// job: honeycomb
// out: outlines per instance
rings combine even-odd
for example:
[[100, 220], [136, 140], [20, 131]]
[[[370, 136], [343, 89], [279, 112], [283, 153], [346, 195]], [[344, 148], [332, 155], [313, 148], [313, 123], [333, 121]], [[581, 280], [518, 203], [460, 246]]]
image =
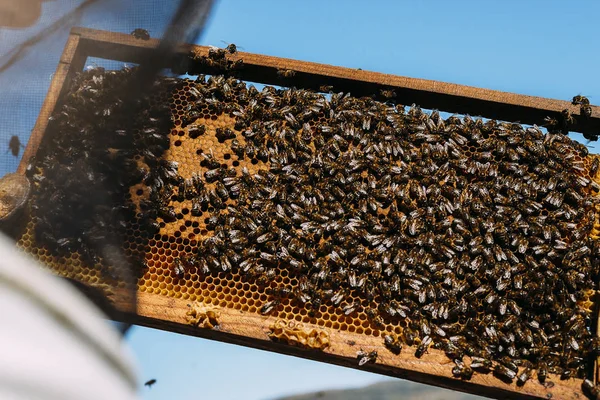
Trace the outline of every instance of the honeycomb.
[[[169, 104], [168, 142], [156, 167], [138, 146], [129, 153], [135, 164], [126, 168], [176, 168], [178, 184], [173, 182], [161, 205], [172, 217], [155, 216], [156, 232], [152, 234], [144, 214], [155, 189], [144, 180], [132, 184], [117, 196], [134, 215], [122, 230], [123, 253], [135, 265], [139, 261], [138, 291], [187, 300], [192, 304], [189, 316], [193, 324], [210, 329], [218, 327], [216, 308], [227, 308], [275, 317], [271, 336], [293, 344], [322, 349], [328, 345], [327, 328], [376, 337], [394, 344], [394, 352], [401, 348], [424, 353], [429, 345], [453, 354], [451, 336], [469, 329], [470, 317], [446, 317], [459, 306], [449, 301], [433, 301], [441, 291], [459, 287], [461, 300], [470, 286], [496, 275], [495, 266], [507, 264], [508, 243], [501, 247], [482, 231], [480, 236], [493, 251], [491, 266], [477, 278], [461, 270], [459, 279], [448, 272], [468, 246], [486, 254], [486, 244], [438, 242], [421, 222], [434, 215], [448, 214], [442, 229], [456, 231], [467, 230], [458, 220], [472, 218], [466, 214], [452, 214], [453, 204], [417, 207], [436, 185], [459, 196], [468, 196], [472, 214], [484, 213], [487, 186], [499, 181], [505, 186], [501, 210], [508, 210], [514, 193], [540, 192], [523, 208], [540, 221], [554, 220], [566, 229], [545, 230], [543, 225], [523, 227], [532, 248], [512, 255], [517, 268], [511, 276], [527, 275], [525, 262], [537, 265], [536, 252], [555, 253], [587, 249], [572, 256], [573, 269], [572, 304], [567, 312], [574, 330], [559, 341], [554, 324], [534, 321], [516, 334], [538, 338], [550, 335], [561, 345], [564, 358], [542, 355], [552, 350], [538, 343], [525, 353], [515, 355], [515, 334], [502, 346], [495, 338], [493, 360], [501, 371], [512, 366], [503, 356], [526, 366], [531, 358], [537, 366], [565, 376], [581, 376], [585, 363], [570, 364], [577, 351], [595, 351], [591, 319], [598, 278], [591, 270], [598, 247], [600, 204], [596, 201], [599, 158], [561, 134], [543, 134], [537, 128], [454, 116], [443, 122], [438, 113], [427, 114], [414, 105], [407, 113], [402, 106], [334, 93], [329, 100], [321, 94], [293, 89], [277, 90], [268, 86], [261, 92], [233, 78], [200, 76], [197, 80], [170, 80], [167, 97], [164, 93], [141, 103], [140, 110]], [[259, 183], [269, 179], [269, 170], [294, 175], [293, 168], [285, 168], [287, 158], [301, 160], [304, 153], [316, 153], [326, 147], [319, 168], [308, 167], [309, 173], [322, 174], [323, 165], [357, 151], [386, 155], [391, 173], [400, 175], [405, 168], [427, 177], [423, 182], [388, 179], [381, 196], [394, 192], [401, 207], [371, 196], [356, 206], [373, 217], [363, 243], [358, 243], [378, 280], [361, 282], [361, 275], [349, 279], [350, 285], [336, 280], [335, 267], [349, 275], [350, 262], [338, 264], [332, 253], [323, 259], [321, 275], [307, 276], [300, 267], [265, 257], [246, 271], [242, 263], [223, 261], [225, 250], [217, 247], [217, 232], [233, 236], [232, 230], [243, 199], [232, 195], [216, 198], [227, 179], [247, 179], [258, 188], [252, 204], [257, 215], [280, 197], [293, 195], [293, 189], [275, 190]], [[39, 240], [35, 230], [44, 217], [32, 206], [32, 216], [17, 244], [60, 275], [98, 287], [109, 293], [121, 284], [100, 256], [92, 266], [77, 248], [61, 255]], [[405, 223], [413, 247], [427, 248], [437, 259], [421, 262], [432, 269], [428, 281], [412, 272], [397, 283], [406, 289], [406, 299], [398, 297], [392, 312], [389, 290], [380, 284], [397, 272], [388, 274], [376, 258], [382, 252], [377, 233], [385, 225], [388, 230]], [[470, 312], [493, 327], [483, 335], [495, 336], [512, 316], [519, 315], [529, 298], [513, 301], [488, 297]], [[289, 229], [289, 233], [312, 229], [313, 247], [328, 249], [343, 233], [317, 233], [314, 223]], [[376, 189], [368, 167], [351, 160], [346, 165], [361, 170], [356, 191]], [[534, 173], [548, 185], [561, 186], [564, 194], [520, 183], [516, 177]], [[197, 197], [185, 195], [187, 185], [197, 181], [215, 198], [201, 204]], [[453, 158], [456, 152], [460, 159], [450, 178], [430, 168], [432, 164]], [[400, 147], [394, 140], [395, 130], [408, 131], [419, 146]], [[270, 153], [264, 148], [277, 149], [286, 140], [302, 142], [297, 153]], [[328, 203], [311, 187], [298, 198], [313, 205]], [[402, 253], [411, 267], [432, 256], [407, 249]], [[105, 71], [88, 71], [82, 82], [98, 84]], [[549, 296], [546, 290], [525, 281], [534, 296]], [[33, 203], [40, 198], [44, 180], [38, 178]], [[499, 308], [498, 322], [487, 317], [492, 305]], [[145, 140], [143, 128], [132, 135], [134, 144]], [[561, 265], [538, 267], [555, 276]], [[379, 142], [369, 142], [361, 132], [375, 132]], [[555, 251], [535, 235], [554, 239]], [[544, 163], [538, 152], [553, 153], [551, 161]], [[259, 226], [241, 234], [256, 239]], [[520, 144], [511, 142], [514, 131], [525, 138]], [[467, 140], [465, 130], [479, 133], [477, 139]], [[461, 354], [478, 357], [466, 344]], [[386, 268], [398, 268], [399, 262], [387, 260]], [[423, 315], [433, 315], [438, 322], [429, 324]], [[33, 166], [38, 175], [51, 166]], [[546, 334], [536, 336], [541, 325], [548, 326]], [[82, 95], [78, 88], [71, 90], [71, 99]], [[430, 287], [429, 280], [440, 279], [439, 287]], [[324, 329], [303, 330], [303, 323]], [[362, 229], [354, 219], [349, 230]], [[272, 232], [281, 232], [281, 226], [273, 222]], [[465, 376], [461, 360], [457, 375]], [[497, 282], [513, 278], [498, 275]], [[411, 234], [412, 230], [423, 232], [423, 237]], [[423, 308], [415, 314], [408, 306]], [[480, 230], [477, 220], [469, 227]], [[493, 353], [482, 344], [482, 353]], [[42, 145], [50, 146], [51, 134]], [[339, 177], [332, 164], [331, 176]], [[260, 237], [270, 237], [267, 229]], [[272, 143], [261, 148], [257, 143]]]

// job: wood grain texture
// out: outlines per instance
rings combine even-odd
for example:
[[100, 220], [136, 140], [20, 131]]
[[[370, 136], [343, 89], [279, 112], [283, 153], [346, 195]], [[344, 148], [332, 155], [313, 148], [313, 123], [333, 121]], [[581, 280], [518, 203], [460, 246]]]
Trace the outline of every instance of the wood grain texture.
[[[442, 387], [469, 393], [501, 399], [585, 399], [580, 389], [582, 380], [574, 379], [562, 381], [556, 375], [549, 375], [548, 380], [554, 384], [552, 387], [542, 385], [535, 379], [531, 379], [522, 387], [517, 386], [515, 382], [507, 385], [491, 374], [475, 373], [470, 381], [466, 381], [454, 378], [451, 373], [453, 364], [441, 350], [430, 349], [421, 359], [414, 357], [415, 347], [405, 346], [400, 355], [395, 355], [386, 349], [381, 338], [325, 328], [321, 326], [307, 323], [302, 324], [305, 329], [325, 330], [329, 334], [330, 346], [321, 351], [302, 348], [270, 340], [269, 333], [277, 318], [206, 304], [205, 307], [219, 312], [219, 329], [207, 329], [190, 325], [187, 313], [191, 305], [189, 301], [159, 295], [139, 292], [137, 316], [127, 316], [127, 320], [149, 327], [276, 352], [367, 371]], [[377, 362], [359, 367], [356, 356], [359, 350], [378, 352]]]
[[[548, 377], [554, 387], [542, 386], [534, 378], [521, 387], [501, 382], [491, 374], [476, 373], [470, 381], [462, 381], [453, 377], [451, 361], [440, 351], [432, 349], [420, 359], [414, 356], [414, 348], [405, 348], [398, 357], [384, 347], [382, 338], [335, 330], [304, 324], [305, 328], [311, 328], [328, 331], [331, 344], [323, 351], [301, 348], [273, 341], [269, 337], [270, 328], [275, 322], [274, 318], [227, 308], [209, 306], [219, 311], [219, 329], [206, 329], [190, 325], [186, 314], [189, 310], [188, 301], [140, 292], [137, 315], [119, 314], [114, 317], [154, 328], [246, 346], [359, 369], [494, 398], [527, 399], [583, 399], [581, 392], [581, 380], [573, 379], [564, 382], [555, 376]], [[237, 53], [234, 57], [243, 58], [245, 66], [239, 78], [264, 83], [283, 84], [276, 71], [280, 68], [298, 71], [293, 80], [284, 82], [299, 87], [318, 89], [319, 85], [334, 85], [337, 90], [349, 91], [356, 95], [377, 93], [380, 88], [395, 88], [399, 100], [409, 103], [420, 103], [423, 107], [474, 114], [481, 114], [487, 117], [533, 123], [553, 112], [567, 108], [579, 112], [569, 102], [493, 91], [445, 83], [403, 77], [246, 53]], [[147, 41], [136, 39], [129, 35], [79, 28], [74, 28], [54, 76], [47, 96], [26, 149], [18, 172], [22, 174], [30, 160], [36, 153], [47, 126], [48, 118], [55, 109], [66, 86], [75, 72], [81, 71], [86, 60], [90, 56], [135, 63], [159, 43], [154, 39]], [[360, 349], [367, 351], [378, 350], [377, 362], [359, 367], [356, 356]], [[594, 106], [593, 117], [581, 131], [600, 128], [600, 109]], [[182, 45], [179, 50], [186, 55], [192, 50], [202, 55], [208, 54], [208, 47]], [[126, 313], [126, 304], [116, 304]]]

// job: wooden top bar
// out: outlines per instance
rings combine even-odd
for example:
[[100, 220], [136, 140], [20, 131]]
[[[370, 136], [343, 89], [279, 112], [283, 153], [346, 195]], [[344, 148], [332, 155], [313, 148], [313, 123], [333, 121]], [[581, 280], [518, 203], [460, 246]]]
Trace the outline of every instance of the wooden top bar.
[[[381, 89], [393, 89], [396, 94], [395, 102], [406, 105], [417, 104], [424, 108], [522, 123], [543, 126], [546, 116], [559, 117], [561, 110], [568, 109], [577, 121], [569, 130], [584, 133], [600, 133], [600, 107], [592, 105], [592, 117], [586, 120], [580, 116], [579, 106], [572, 105], [570, 101], [565, 101], [517, 94], [443, 82], [399, 76], [256, 54], [239, 52], [231, 56], [232, 60], [243, 59], [244, 67], [236, 72], [240, 78], [247, 81], [317, 90], [323, 85], [332, 85], [335, 92], [350, 92], [356, 97], [378, 95]], [[126, 34], [101, 31], [84, 28], [73, 28], [72, 34], [79, 35], [87, 55], [126, 62], [139, 62], [146, 53], [158, 45], [159, 39], [141, 40]], [[186, 54], [193, 50], [201, 55], [208, 55], [209, 47], [190, 45], [180, 45], [180, 51]], [[296, 70], [295, 77], [282, 79], [277, 73], [278, 69]]]

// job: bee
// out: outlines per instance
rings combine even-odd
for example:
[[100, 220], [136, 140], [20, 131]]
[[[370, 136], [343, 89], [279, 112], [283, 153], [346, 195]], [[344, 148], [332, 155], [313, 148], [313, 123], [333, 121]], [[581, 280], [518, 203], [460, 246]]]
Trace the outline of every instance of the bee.
[[276, 307], [280, 304], [279, 300], [273, 300], [266, 302], [262, 307], [261, 305], [260, 313], [264, 315], [269, 314], [276, 309]]
[[295, 76], [296, 75], [296, 71], [287, 69], [278, 69], [277, 71], [277, 75], [282, 78], [291, 78]]
[[140, 28], [137, 28], [131, 32], [131, 36], [132, 36], [137, 39], [145, 40], [149, 40], [150, 39], [150, 35], [148, 31], [144, 29]]
[[417, 335], [413, 330], [408, 327], [403, 330], [403, 336], [406, 343], [410, 346], [412, 346], [418, 336]]
[[204, 176], [207, 182], [211, 183], [221, 179], [226, 176], [226, 169], [222, 167], [218, 167], [218, 168], [211, 169], [205, 172]]
[[427, 351], [432, 341], [432, 338], [428, 336], [425, 336], [417, 348], [415, 355], [417, 358], [421, 358]]
[[377, 358], [378, 354], [377, 351], [374, 350], [370, 352], [366, 352], [361, 349], [361, 350], [357, 352], [357, 358], [359, 367], [360, 366], [362, 366], [368, 363], [372, 363], [372, 364], [376, 363]]
[[18, 157], [20, 152], [20, 149], [24, 147], [22, 143], [20, 141], [19, 137], [15, 135], [13, 135], [10, 139], [8, 144], [9, 150], [12, 154], [14, 157]]
[[150, 388], [158, 381], [155, 379], [151, 379], [147, 381], [144, 384], [144, 386], [146, 386]]
[[233, 139], [236, 138], [236, 135], [231, 129], [227, 128], [218, 127], [215, 131], [215, 136], [221, 144], [227, 140]]
[[215, 184], [215, 189], [214, 187], [215, 193], [222, 199], [220, 200], [227, 201], [229, 198], [229, 192], [225, 186], [222, 182], [217, 181]]
[[[226, 56], [226, 51], [225, 49], [221, 49], [217, 47], [213, 46], [209, 46], [208, 56], [208, 60], [220, 62], [218, 61], [224, 61]], [[218, 63], [215, 65], [219, 65]]]
[[494, 369], [494, 375], [498, 377], [499, 379], [510, 382], [511, 381], [516, 377], [516, 372], [512, 370], [501, 364], [497, 364]]
[[174, 261], [174, 271], [177, 277], [181, 279], [183, 278], [186, 270], [184, 264], [180, 258], [175, 258]]
[[517, 385], [522, 386], [531, 378], [532, 370], [531, 366], [527, 366], [518, 376], [517, 381]]
[[537, 367], [537, 375], [539, 382], [543, 384], [545, 381], [547, 377], [548, 368], [546, 363], [544, 362], [540, 362]]
[[456, 360], [454, 361], [458, 363], [452, 368], [452, 373], [455, 377], [466, 380], [470, 380], [472, 377], [474, 371], [471, 367], [467, 366], [461, 361]]
[[397, 355], [400, 354], [400, 353], [402, 349], [402, 345], [397, 336], [388, 334], [384, 336], [384, 343], [387, 348], [393, 353]]
[[600, 390], [597, 385], [593, 385], [595, 384], [590, 380], [588, 379], [584, 379], [582, 383], [582, 391], [591, 399], [596, 400], [600, 399]]
[[343, 307], [342, 310], [345, 316], [346, 315], [350, 315], [356, 311], [358, 311], [360, 306], [361, 305], [357, 302], [353, 303], [351, 303]]
[[372, 308], [368, 307], [364, 310], [369, 320], [373, 325], [374, 327], [378, 329], [382, 329], [384, 327], [384, 323], [382, 318], [378, 315], [377, 310], [376, 310]]
[[331, 93], [333, 90], [333, 86], [325, 85], [323, 85], [319, 87], [319, 91], [325, 93]]
[[388, 100], [396, 97], [396, 94], [394, 90], [392, 89], [381, 89], [380, 92], [381, 96], [382, 96]]
[[[580, 113], [584, 118], [588, 119], [592, 117], [593, 111], [592, 107], [588, 104], [582, 104], [580, 107]], [[598, 135], [594, 135], [592, 136], [596, 136]]]
[[571, 378], [573, 374], [573, 370], [571, 369], [564, 369], [566, 370], [562, 371], [560, 378], [562, 380], [567, 380]]
[[590, 103], [590, 102], [588, 98], [581, 95], [577, 95], [573, 97], [572, 102], [573, 105], [589, 105]]
[[198, 125], [193, 123], [188, 125], [187, 124], [187, 128], [188, 134], [191, 139], [195, 139], [202, 135], [206, 132], [206, 126], [204, 125]]
[[234, 54], [236, 53], [238, 49], [236, 45], [232, 43], [227, 45], [226, 49], [230, 54]]
[[565, 109], [561, 111], [561, 115], [563, 120], [563, 124], [566, 126], [568, 126], [576, 123], [576, 121], [572, 114], [568, 109]]
[[163, 207], [159, 208], [158, 212], [158, 216], [168, 223], [173, 222], [177, 219], [177, 215], [173, 206], [166, 206], [168, 207]]
[[492, 367], [492, 361], [489, 360], [481, 357], [472, 356], [471, 361], [470, 367], [473, 369], [480, 370], [485, 372], [489, 371]]

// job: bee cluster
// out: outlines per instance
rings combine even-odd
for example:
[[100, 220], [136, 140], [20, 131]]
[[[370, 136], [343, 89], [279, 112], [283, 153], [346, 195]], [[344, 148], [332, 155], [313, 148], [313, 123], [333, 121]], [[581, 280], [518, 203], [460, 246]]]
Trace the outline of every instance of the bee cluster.
[[[105, 123], [118, 107], [83, 121], [74, 115], [89, 116], [85, 103], [70, 103], [54, 118], [60, 129], [51, 150], [44, 151], [35, 180], [39, 198], [54, 199], [36, 209], [42, 242], [76, 251], [106, 225], [125, 228], [128, 223], [149, 234], [151, 245], [163, 241], [168, 245], [151, 260], [168, 264], [175, 279], [200, 281], [235, 275], [268, 296], [256, 312], [275, 315], [286, 305], [318, 320], [324, 309], [332, 309], [343, 319], [361, 319], [392, 353], [399, 354], [410, 346], [417, 357], [425, 355], [430, 346], [443, 350], [455, 364], [453, 375], [468, 380], [474, 371], [491, 372], [503, 380], [524, 384], [536, 372], [542, 383], [550, 372], [565, 378], [584, 376], [592, 356], [600, 354], [600, 344], [594, 337], [590, 298], [597, 288], [599, 246], [589, 235], [596, 221], [598, 158], [591, 162], [586, 147], [559, 133], [544, 134], [536, 127], [455, 116], [444, 119], [437, 112], [427, 113], [416, 106], [408, 108], [370, 98], [356, 98], [344, 93], [326, 95], [305, 90], [265, 88], [261, 91], [229, 76], [198, 77], [197, 81], [183, 80], [177, 87], [167, 124], [160, 106], [145, 107], [142, 100], [122, 115], [135, 118], [135, 129]], [[171, 157], [173, 147], [198, 142], [211, 135], [228, 157], [204, 147], [187, 156], [185, 164]], [[112, 75], [126, 79], [129, 72], [93, 73], [68, 95], [74, 100], [88, 91], [92, 77], [107, 83]], [[176, 234], [195, 229], [184, 245], [164, 233], [166, 225], [186, 222]], [[94, 201], [106, 195], [125, 218], [115, 220], [110, 208], [97, 208]], [[377, 353], [360, 352], [359, 363], [376, 362]], [[214, 128], [207, 122], [225, 117], [231, 125]], [[140, 187], [139, 201], [132, 200], [130, 186]], [[226, 55], [213, 53], [205, 60], [224, 60]], [[103, 183], [102, 192], [90, 195], [98, 181]], [[118, 90], [101, 96], [110, 104]], [[173, 80], [166, 79], [156, 86], [172, 88]], [[110, 132], [99, 140], [93, 132]], [[284, 273], [293, 279], [277, 280]], [[69, 198], [60, 187], [69, 187]]]
[[[198, 246], [194, 254], [180, 258], [182, 267], [200, 269], [202, 273], [237, 271], [267, 287], [282, 265], [298, 278], [298, 286], [269, 288], [272, 299], [260, 310], [267, 315], [285, 298], [317, 315], [322, 304], [340, 307], [346, 316], [364, 312], [373, 328], [383, 330], [386, 324], [401, 324], [403, 343], [417, 346], [415, 356], [422, 356], [430, 345], [443, 349], [456, 364], [455, 375], [465, 378], [472, 376], [472, 368], [461, 360], [466, 355], [474, 358], [473, 369], [492, 370], [501, 378], [525, 382], [535, 367], [542, 382], [547, 371], [566, 377], [583, 375], [589, 354], [598, 350], [586, 301], [596, 288], [598, 244], [588, 236], [595, 222], [597, 160], [589, 164], [585, 147], [560, 134], [544, 134], [536, 127], [455, 117], [444, 120], [438, 114], [341, 94], [325, 95], [302, 90], [265, 88], [262, 93], [233, 79], [212, 76], [206, 83], [202, 77], [190, 88], [187, 113], [194, 115], [181, 126], [195, 120], [194, 107], [207, 107], [235, 118], [235, 127], [227, 133], [216, 132], [240, 161], [265, 165], [252, 175], [247, 169], [227, 169], [209, 158], [206, 173], [193, 177], [195, 207], [201, 210], [213, 209], [207, 226], [213, 234]], [[388, 335], [384, 342], [395, 353], [402, 347], [397, 338]], [[213, 188], [199, 187], [198, 182], [215, 183]]]
[[[31, 208], [35, 223], [35, 242], [57, 256], [68, 256], [76, 251], [86, 265], [98, 265], [105, 245], [121, 246], [132, 220], [136, 219], [136, 208], [128, 198], [131, 185], [144, 181], [156, 187], [166, 178], [158, 167], [163, 161], [159, 158], [169, 146], [168, 134], [171, 124], [168, 96], [175, 82], [166, 78], [157, 81], [148, 96], [130, 101], [126, 88], [134, 73], [131, 69], [116, 72], [95, 68], [77, 75], [61, 107], [50, 119], [46, 135], [35, 160], [26, 168], [34, 186]], [[143, 220], [141, 225], [142, 231], [151, 233], [157, 229], [150, 220]], [[143, 157], [145, 166], [138, 161]]]

